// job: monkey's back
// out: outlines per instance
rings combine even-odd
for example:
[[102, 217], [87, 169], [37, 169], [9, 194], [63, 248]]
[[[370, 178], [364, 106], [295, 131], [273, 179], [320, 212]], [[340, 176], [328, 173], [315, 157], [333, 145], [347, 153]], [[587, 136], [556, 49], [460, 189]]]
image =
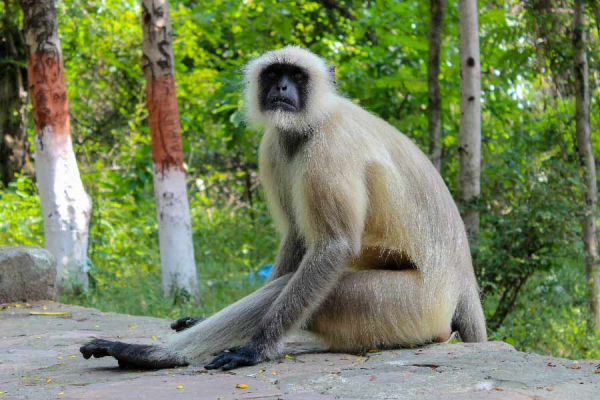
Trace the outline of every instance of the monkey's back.
[[[339, 98], [339, 104], [330, 121], [330, 128], [334, 133], [328, 145], [348, 150], [347, 157], [363, 163], [364, 178], [368, 193], [367, 217], [362, 242], [364, 248], [373, 247], [395, 250], [407, 254], [424, 275], [460, 270], [472, 274], [471, 258], [463, 222], [453, 199], [441, 177], [427, 157], [411, 140], [385, 121], [346, 99]], [[361, 155], [351, 155], [356, 151]]]

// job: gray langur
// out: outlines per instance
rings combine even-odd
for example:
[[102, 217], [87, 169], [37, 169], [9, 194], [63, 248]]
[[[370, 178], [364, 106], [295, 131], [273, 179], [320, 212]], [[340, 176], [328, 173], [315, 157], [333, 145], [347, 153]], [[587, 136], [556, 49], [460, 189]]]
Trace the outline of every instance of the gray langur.
[[179, 333], [165, 345], [141, 345], [95, 339], [81, 348], [84, 358], [114, 356], [121, 366], [162, 368], [210, 361], [205, 368], [227, 370], [241, 366], [255, 364], [278, 355], [285, 335], [295, 329], [305, 329], [318, 335], [333, 351], [358, 352], [374, 348], [394, 348], [448, 340], [453, 330], [457, 330], [464, 342], [486, 341], [486, 328], [465, 229], [457, 208], [443, 180], [425, 155], [406, 137], [389, 124], [336, 93], [334, 72], [321, 58], [302, 48], [290, 46], [267, 52], [250, 62], [245, 69], [245, 100], [248, 121], [266, 128], [260, 148], [260, 175], [271, 211], [283, 237], [275, 263], [264, 287], [205, 320], [182, 318], [172, 325]]

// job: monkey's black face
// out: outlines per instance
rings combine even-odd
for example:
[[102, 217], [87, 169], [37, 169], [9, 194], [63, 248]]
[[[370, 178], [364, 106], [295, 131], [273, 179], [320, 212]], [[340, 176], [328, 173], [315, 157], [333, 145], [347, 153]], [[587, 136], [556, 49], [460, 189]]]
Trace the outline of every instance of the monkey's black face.
[[301, 112], [305, 106], [309, 78], [307, 73], [301, 68], [297, 66], [289, 64], [272, 64], [264, 69], [260, 75], [259, 81], [260, 93], [259, 92], [261, 111], [277, 111], [277, 110], [294, 113]]

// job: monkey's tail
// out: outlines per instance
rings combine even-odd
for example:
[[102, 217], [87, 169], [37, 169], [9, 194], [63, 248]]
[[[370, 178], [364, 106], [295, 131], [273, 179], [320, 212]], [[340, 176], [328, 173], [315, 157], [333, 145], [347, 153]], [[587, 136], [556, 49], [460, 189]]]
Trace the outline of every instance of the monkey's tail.
[[452, 322], [452, 330], [458, 332], [463, 342], [487, 342], [487, 336], [485, 320], [478, 289], [474, 286], [467, 289], [460, 298]]

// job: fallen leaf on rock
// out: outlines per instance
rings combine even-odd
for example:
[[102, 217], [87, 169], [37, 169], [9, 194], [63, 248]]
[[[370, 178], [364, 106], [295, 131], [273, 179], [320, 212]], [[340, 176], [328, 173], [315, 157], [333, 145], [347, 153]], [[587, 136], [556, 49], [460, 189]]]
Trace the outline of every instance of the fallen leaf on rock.
[[503, 391], [503, 389], [501, 388], [493, 388], [494, 391]]
[[52, 379], [48, 379], [47, 378], [46, 383], [51, 383], [52, 381]]
[[17, 308], [21, 308], [22, 305], [20, 304], [15, 304], [16, 309]]
[[49, 308], [45, 305], [43, 305], [42, 308], [43, 310], [47, 310]]
[[277, 371], [273, 371], [275, 372], [271, 372], [273, 373], [271, 374], [275, 376], [279, 374], [278, 373]]
[[139, 326], [137, 324], [133, 323], [131, 324], [129, 324], [129, 328], [134, 329], [135, 329]]
[[65, 316], [71, 314], [71, 311], [57, 312], [42, 312], [30, 311], [29, 313], [30, 315], [39, 316]]
[[295, 358], [287, 354], [285, 354], [285, 358], [288, 359], [293, 359]]
[[77, 357], [76, 355], [71, 355], [68, 357], [73, 359]]
[[64, 395], [64, 391], [62, 391], [57, 394], [61, 395]]
[[369, 381], [373, 381], [377, 379], [378, 377], [374, 375], [370, 377], [369, 380]]
[[238, 384], [237, 383], [236, 388], [240, 389], [244, 389], [248, 388], [248, 385], [246, 384]]
[[151, 338], [151, 340], [156, 340], [156, 336], [152, 335]]
[[600, 364], [598, 365], [597, 365], [594, 371], [595, 374], [600, 374]]
[[550, 387], [546, 388], [546, 390], [550, 392], [554, 390], [553, 387]]
[[567, 368], [577, 370], [581, 369], [581, 366], [577, 365], [569, 365], [571, 366], [567, 366]]
[[183, 389], [183, 385], [178, 385], [177, 387], [176, 385], [176, 389]]
[[378, 353], [382, 351], [378, 349], [377, 349], [371, 349], [367, 351], [370, 353]]
[[556, 364], [551, 363], [553, 362], [548, 362], [547, 365], [549, 367], [556, 367]]

